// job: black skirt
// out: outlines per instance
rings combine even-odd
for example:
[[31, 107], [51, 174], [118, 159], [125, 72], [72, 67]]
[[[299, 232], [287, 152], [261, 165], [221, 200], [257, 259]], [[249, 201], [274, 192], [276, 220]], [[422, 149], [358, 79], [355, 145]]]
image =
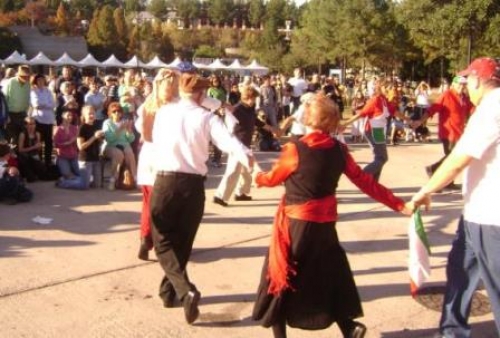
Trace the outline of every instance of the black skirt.
[[268, 256], [265, 260], [252, 316], [254, 320], [261, 321], [262, 326], [268, 327], [285, 320], [290, 327], [312, 330], [317, 330], [327, 328], [334, 322], [357, 318], [363, 315], [360, 299], [348, 261], [344, 250], [340, 245], [335, 227], [335, 222], [321, 224], [290, 219], [291, 252], [290, 259], [296, 263], [295, 268], [297, 274], [291, 277], [291, 283], [293, 290], [289, 289], [278, 296], [269, 295], [267, 291], [269, 284], [267, 278]]

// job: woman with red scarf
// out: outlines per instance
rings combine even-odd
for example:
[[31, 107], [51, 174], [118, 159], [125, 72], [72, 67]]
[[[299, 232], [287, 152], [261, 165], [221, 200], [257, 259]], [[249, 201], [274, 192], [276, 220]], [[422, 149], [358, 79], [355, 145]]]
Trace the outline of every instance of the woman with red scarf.
[[343, 173], [366, 194], [396, 211], [410, 215], [413, 208], [411, 204], [406, 204], [389, 190], [375, 181], [373, 176], [362, 171], [348, 152], [347, 147], [328, 135], [331, 131], [336, 130], [339, 119], [338, 109], [332, 101], [324, 96], [318, 95], [306, 105], [305, 119], [307, 130], [306, 135], [285, 145], [281, 155], [271, 171], [257, 173], [256, 180], [257, 185], [271, 187], [285, 183], [285, 193], [279, 206], [274, 222], [272, 238], [268, 256], [265, 261], [252, 318], [260, 321], [264, 327], [272, 327], [274, 338], [286, 338], [286, 325], [307, 330], [325, 329], [335, 322], [339, 325], [344, 337], [355, 338], [365, 337], [366, 327], [353, 319], [362, 316], [361, 303], [345, 251], [340, 245], [335, 226], [337, 218], [337, 202], [335, 191], [340, 177]]

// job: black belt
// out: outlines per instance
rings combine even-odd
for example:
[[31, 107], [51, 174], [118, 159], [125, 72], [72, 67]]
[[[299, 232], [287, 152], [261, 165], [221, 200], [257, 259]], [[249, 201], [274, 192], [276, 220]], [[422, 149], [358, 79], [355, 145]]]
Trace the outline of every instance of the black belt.
[[203, 179], [203, 181], [206, 177], [202, 175], [198, 174], [190, 173], [177, 172], [167, 171], [157, 171], [157, 176], [167, 177], [168, 176], [183, 178], [192, 178]]

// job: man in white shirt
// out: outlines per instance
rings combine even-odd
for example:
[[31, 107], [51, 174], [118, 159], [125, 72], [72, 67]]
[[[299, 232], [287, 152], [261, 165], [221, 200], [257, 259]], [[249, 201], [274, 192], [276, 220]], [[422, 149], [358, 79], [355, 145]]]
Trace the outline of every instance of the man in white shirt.
[[463, 215], [460, 220], [456, 236], [449, 254], [447, 268], [447, 283], [440, 324], [439, 337], [470, 337], [470, 328], [468, 321], [472, 296], [481, 278], [489, 296], [496, 323], [498, 333], [500, 333], [500, 213], [498, 209], [498, 190], [500, 180], [500, 64], [492, 58], [480, 58], [475, 60], [463, 71], [458, 74], [467, 77], [467, 87], [471, 101], [477, 108], [470, 119], [462, 136], [453, 150], [427, 183], [412, 199], [418, 205], [430, 206], [430, 194], [443, 188], [463, 171], [463, 192], [464, 204]]
[[288, 84], [292, 86], [293, 89], [291, 99], [291, 105], [290, 110], [292, 115], [297, 109], [301, 105], [300, 100], [301, 96], [305, 93], [308, 87], [308, 83], [302, 76], [302, 71], [299, 67], [294, 70], [294, 77], [292, 77], [288, 80]]
[[160, 287], [160, 297], [164, 300], [164, 307], [172, 307], [175, 296], [183, 303], [186, 321], [190, 324], [196, 320], [199, 314], [198, 305], [200, 293], [189, 280], [186, 267], [191, 253], [194, 240], [204, 212], [205, 195], [204, 182], [208, 170], [206, 165], [209, 155], [209, 141], [213, 143], [222, 150], [236, 157], [249, 170], [254, 162], [251, 151], [230, 134], [221, 119], [201, 106], [210, 84], [209, 80], [192, 73], [183, 73], [179, 79], [180, 101], [163, 106], [156, 114], [153, 130], [153, 146], [156, 160], [154, 164], [157, 173], [150, 202], [151, 206], [152, 234], [156, 254], [165, 274]]

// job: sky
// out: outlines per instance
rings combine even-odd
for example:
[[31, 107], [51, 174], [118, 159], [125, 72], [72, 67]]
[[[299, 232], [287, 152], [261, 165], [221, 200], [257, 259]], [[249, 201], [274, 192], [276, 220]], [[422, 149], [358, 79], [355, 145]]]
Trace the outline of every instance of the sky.
[[294, 1], [298, 7], [299, 6], [300, 6], [306, 2], [306, 0], [294, 0]]

